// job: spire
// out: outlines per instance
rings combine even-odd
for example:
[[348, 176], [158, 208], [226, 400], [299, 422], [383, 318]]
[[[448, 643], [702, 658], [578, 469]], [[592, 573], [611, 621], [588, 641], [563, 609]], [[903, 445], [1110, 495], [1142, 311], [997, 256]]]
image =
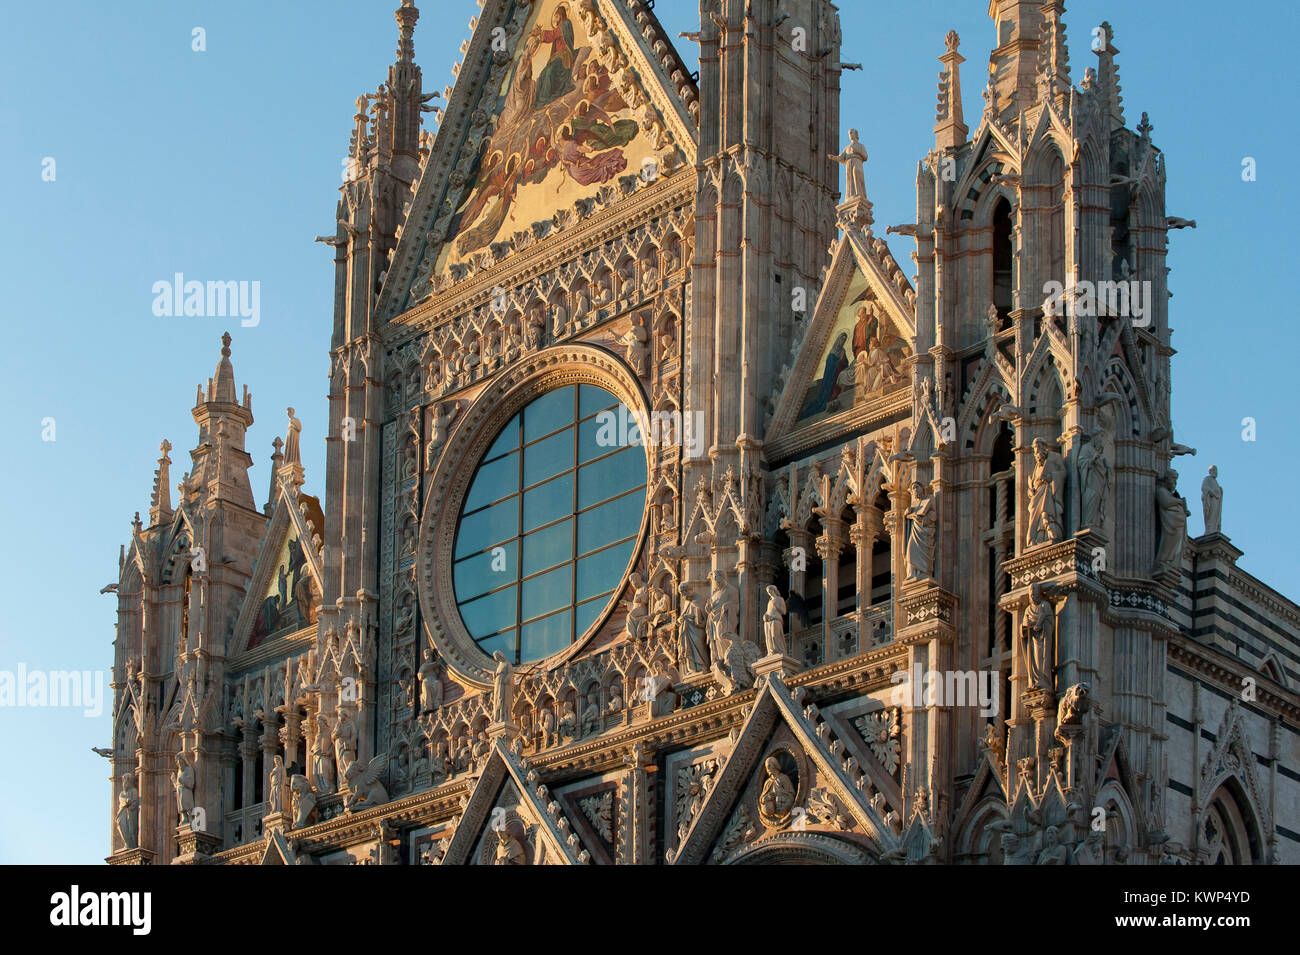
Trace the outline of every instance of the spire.
[[963, 119], [959, 66], [965, 60], [958, 52], [960, 39], [956, 31], [949, 31], [945, 39], [946, 51], [939, 59], [944, 68], [939, 77], [939, 87], [935, 131], [937, 149], [951, 149], [965, 142], [969, 133]]
[[149, 514], [150, 526], [153, 526], [170, 522], [173, 514], [170, 495], [169, 476], [170, 459], [168, 453], [173, 447], [165, 438], [160, 445], [161, 456], [158, 460], [158, 466], [156, 470]]
[[232, 340], [229, 332], [225, 332], [222, 337], [221, 359], [218, 364], [214, 377], [210, 382], [207, 398], [209, 402], [219, 402], [234, 403], [236, 399], [235, 385], [233, 367], [230, 361], [231, 350], [230, 345]]
[[1063, 0], [1045, 0], [1040, 7], [1042, 19], [1039, 59], [1040, 96], [1045, 99], [1049, 97], [1059, 103], [1068, 93], [1071, 87], [1065, 25], [1063, 21], [1064, 7]]
[[401, 6], [395, 13], [395, 17], [399, 25], [400, 32], [399, 43], [397, 51], [398, 63], [413, 63], [414, 53], [413, 34], [420, 12], [414, 5], [413, 0], [402, 0]]
[[1117, 129], [1125, 127], [1120, 81], [1116, 56], [1120, 51], [1113, 46], [1114, 33], [1110, 22], [1104, 22], [1099, 26], [1100, 33], [1093, 45], [1098, 57], [1098, 83], [1107, 100], [1113, 128]]
[[231, 336], [228, 332], [222, 335], [221, 357], [213, 377], [209, 379], [206, 395], [200, 387], [199, 401], [191, 413], [199, 427], [199, 445], [191, 453], [194, 477], [187, 484], [186, 499], [198, 496], [205, 501], [219, 499], [232, 501], [253, 511], [254, 505], [246, 471], [253, 464], [244, 447], [245, 433], [253, 421], [250, 396], [247, 387], [243, 389], [242, 402], [236, 398], [234, 371], [230, 359]]
[[1021, 112], [1030, 108], [1036, 100], [1043, 15], [1040, 0], [989, 0], [989, 14], [997, 27], [997, 45], [990, 57], [990, 81], [993, 115], [1004, 123], [1010, 122]]
[[282, 452], [283, 442], [281, 438], [277, 436], [273, 442], [272, 465], [268, 497], [264, 511], [269, 516], [275, 508], [276, 490], [279, 479], [279, 472], [284, 459]]

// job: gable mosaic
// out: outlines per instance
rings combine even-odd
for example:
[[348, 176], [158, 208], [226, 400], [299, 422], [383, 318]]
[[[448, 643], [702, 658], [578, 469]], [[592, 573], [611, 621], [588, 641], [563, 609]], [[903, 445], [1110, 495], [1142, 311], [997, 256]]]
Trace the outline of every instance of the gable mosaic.
[[627, 171], [653, 176], [657, 146], [642, 132], [639, 108], [647, 99], [637, 80], [625, 70], [612, 73], [588, 28], [599, 14], [592, 6], [584, 19], [575, 16], [581, 4], [548, 0], [534, 4], [524, 27], [524, 37], [496, 97], [497, 109], [471, 168], [472, 186], [456, 213], [438, 264], [439, 270], [536, 221], [544, 220]]

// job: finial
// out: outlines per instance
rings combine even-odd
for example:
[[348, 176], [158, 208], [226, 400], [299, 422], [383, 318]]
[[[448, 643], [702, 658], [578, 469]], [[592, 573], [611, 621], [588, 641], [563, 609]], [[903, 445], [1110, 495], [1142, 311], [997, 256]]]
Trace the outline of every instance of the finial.
[[1141, 115], [1141, 121], [1136, 129], [1144, 140], [1150, 140], [1150, 135], [1154, 128], [1153, 124], [1150, 123], [1148, 113], [1144, 111]]
[[230, 333], [228, 332], [223, 333], [221, 354], [223, 358], [229, 358], [231, 353], [230, 345], [232, 340]]
[[419, 16], [419, 11], [414, 5], [413, 0], [401, 0], [401, 6], [395, 13], [400, 32], [397, 52], [398, 62], [409, 63], [413, 61], [414, 49], [412, 38], [414, 29]]
[[957, 52], [960, 42], [959, 34], [955, 30], [950, 30], [945, 37], [945, 43], [947, 51], [951, 53]]

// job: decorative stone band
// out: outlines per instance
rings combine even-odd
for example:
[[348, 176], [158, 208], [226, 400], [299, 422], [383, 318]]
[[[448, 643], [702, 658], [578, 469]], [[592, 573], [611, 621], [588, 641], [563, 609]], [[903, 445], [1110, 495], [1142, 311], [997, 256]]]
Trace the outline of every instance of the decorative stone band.
[[935, 585], [897, 598], [896, 623], [901, 622], [896, 634], [896, 643], [904, 645], [911, 645], [937, 639], [941, 641], [952, 641], [955, 636], [955, 620], [958, 597]]
[[[429, 638], [461, 680], [487, 692], [491, 687], [494, 664], [470, 636], [458, 612], [453, 583], [454, 542], [461, 507], [479, 461], [508, 421], [531, 401], [556, 388], [578, 384], [596, 385], [611, 393], [635, 415], [649, 414], [649, 402], [635, 374], [620, 358], [597, 346], [574, 344], [551, 347], [527, 357], [493, 380], [456, 424], [429, 484], [417, 548], [417, 570], [420, 607]], [[605, 623], [617, 602], [613, 601], [578, 641], [540, 665], [550, 669], [577, 655]], [[647, 531], [644, 514], [637, 546], [624, 573], [625, 579], [639, 557]]]
[[1006, 569], [1011, 576], [1011, 589], [1027, 587], [1034, 583], [1047, 581], [1062, 582], [1069, 578], [1082, 577], [1098, 582], [1105, 571], [1106, 548], [1102, 540], [1089, 533], [1057, 543], [1037, 545], [1028, 549], [1023, 555], [1007, 562]]

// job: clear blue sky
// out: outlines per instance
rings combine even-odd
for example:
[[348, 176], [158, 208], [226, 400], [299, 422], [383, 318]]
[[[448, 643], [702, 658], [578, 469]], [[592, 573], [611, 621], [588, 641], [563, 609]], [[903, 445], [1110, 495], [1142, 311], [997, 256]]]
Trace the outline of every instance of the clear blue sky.
[[[264, 501], [271, 441], [283, 432], [287, 404], [300, 416], [309, 492], [323, 494], [323, 441], [333, 287], [332, 252], [311, 238], [331, 232], [355, 98], [384, 80], [396, 46], [395, 0], [67, 3], [7, 5], [0, 41], [0, 176], [9, 184], [7, 226], [0, 237], [6, 465], [0, 470], [1, 671], [18, 667], [108, 671], [116, 600], [97, 591], [117, 576], [117, 555], [134, 511], [146, 512], [160, 439], [173, 442], [173, 486], [187, 466], [197, 435], [190, 413], [196, 384], [213, 374], [222, 331], [231, 330], [237, 382], [253, 391], [254, 492]], [[1298, 152], [1292, 46], [1298, 20], [1292, 3], [1270, 0], [1237, 17], [1204, 0], [1145, 0], [1140, 5], [1090, 2], [1071, 2], [1067, 15], [1076, 84], [1094, 58], [1088, 49], [1091, 27], [1112, 17], [1130, 126], [1147, 110], [1167, 159], [1169, 213], [1199, 220], [1200, 230], [1173, 234], [1174, 418], [1178, 441], [1200, 448], [1199, 457], [1180, 461], [1193, 534], [1200, 533], [1199, 478], [1215, 462], [1225, 489], [1224, 528], [1245, 552], [1244, 568], [1296, 596], [1298, 510], [1258, 476], [1286, 475], [1298, 465], [1292, 386], [1299, 356], [1292, 328], [1298, 203], [1289, 179]], [[845, 61], [861, 61], [866, 70], [844, 75], [843, 125], [859, 127], [871, 155], [866, 180], [879, 225], [914, 221], [916, 162], [931, 146], [939, 55], [949, 28], [964, 39], [966, 111], [974, 127], [993, 30], [984, 0], [911, 0], [901, 3], [842, 2]], [[88, 749], [111, 741], [108, 706], [98, 719], [70, 710], [0, 709], [0, 862], [99, 861], [109, 846], [108, 764]], [[251, 329], [224, 318], [156, 318], [151, 285], [177, 272], [196, 278], [261, 282], [261, 324]], [[414, 41], [428, 90], [443, 89], [477, 6], [472, 0], [426, 0]], [[699, 24], [696, 0], [660, 0], [656, 11], [674, 36]], [[1244, 156], [1257, 158], [1258, 182], [1241, 182]], [[1241, 419], [1257, 419], [1258, 441], [1242, 442]], [[206, 52], [190, 49], [194, 27], [206, 30]], [[56, 419], [55, 442], [42, 441], [42, 418]], [[906, 265], [912, 244], [893, 238], [894, 253]], [[55, 182], [41, 180], [43, 158], [55, 159]]]

